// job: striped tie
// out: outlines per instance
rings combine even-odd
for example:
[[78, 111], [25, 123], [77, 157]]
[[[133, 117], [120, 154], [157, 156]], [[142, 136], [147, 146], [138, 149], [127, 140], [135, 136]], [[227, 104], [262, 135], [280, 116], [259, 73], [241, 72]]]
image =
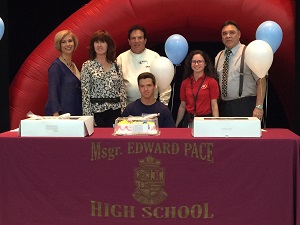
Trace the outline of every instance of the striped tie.
[[222, 94], [225, 98], [227, 95], [227, 83], [228, 77], [229, 61], [229, 57], [232, 52], [231, 50], [227, 49], [225, 52], [225, 60], [223, 66], [222, 84]]

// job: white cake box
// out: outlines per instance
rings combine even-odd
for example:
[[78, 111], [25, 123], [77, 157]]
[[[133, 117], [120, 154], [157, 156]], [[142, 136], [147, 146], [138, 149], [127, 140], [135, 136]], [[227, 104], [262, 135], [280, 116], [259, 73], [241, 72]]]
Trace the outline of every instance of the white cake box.
[[254, 117], [194, 117], [194, 125], [192, 131], [192, 135], [195, 137], [261, 137], [261, 122], [258, 118]]
[[70, 116], [69, 118], [63, 119], [53, 116], [46, 116], [44, 117], [30, 118], [21, 120], [19, 128], [19, 132], [20, 136], [25, 137], [84, 137], [93, 133], [94, 129], [93, 116]]

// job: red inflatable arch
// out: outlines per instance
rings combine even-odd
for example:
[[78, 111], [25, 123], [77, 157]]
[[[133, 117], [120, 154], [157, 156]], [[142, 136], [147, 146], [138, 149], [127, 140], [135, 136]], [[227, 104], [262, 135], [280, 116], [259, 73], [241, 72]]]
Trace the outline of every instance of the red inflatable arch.
[[283, 29], [283, 41], [274, 56], [274, 60], [270, 70], [270, 81], [278, 94], [290, 121], [288, 123], [293, 124], [295, 117], [295, 112], [293, 107], [295, 100], [295, 19], [295, 1], [289, 0], [229, 0], [225, 1], [219, 0], [212, 0], [208, 1], [202, 0], [174, 0], [170, 1], [158, 0], [141, 1], [137, 0], [92, 0], [72, 15], [59, 26], [33, 51], [22, 65], [10, 87], [10, 125], [11, 129], [18, 127], [20, 120], [25, 118], [28, 111], [42, 115], [47, 96], [47, 71], [50, 64], [59, 54], [54, 48], [53, 38], [56, 32], [63, 29], [70, 29], [79, 37], [79, 46], [74, 55], [74, 61], [80, 67], [88, 57], [87, 47], [92, 33], [99, 29], [105, 29], [109, 31], [117, 43], [118, 52], [128, 49], [127, 34], [128, 28], [134, 24], [140, 24], [146, 27], [148, 34], [148, 47], [163, 43], [170, 35], [178, 33], [184, 36], [188, 42], [221, 42], [220, 27], [225, 20], [232, 19], [238, 22], [242, 30], [242, 42], [246, 44], [254, 40], [256, 30], [261, 23], [268, 20], [276, 21]]

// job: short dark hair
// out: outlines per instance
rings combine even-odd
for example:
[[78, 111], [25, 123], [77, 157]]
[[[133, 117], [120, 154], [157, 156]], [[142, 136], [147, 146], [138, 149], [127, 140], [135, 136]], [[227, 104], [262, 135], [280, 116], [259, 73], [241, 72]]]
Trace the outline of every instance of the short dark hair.
[[139, 30], [143, 32], [144, 36], [144, 39], [148, 38], [147, 37], [146, 29], [142, 26], [138, 25], [135, 25], [131, 27], [128, 31], [128, 39], [130, 39], [130, 37], [131, 33], [135, 30]]
[[116, 58], [116, 46], [115, 42], [109, 33], [105, 30], [97, 30], [93, 35], [90, 41], [89, 52], [90, 59], [95, 59], [97, 54], [96, 53], [94, 47], [94, 42], [100, 41], [102, 42], [106, 42], [108, 46], [107, 50], [107, 54], [106, 57], [109, 62], [114, 62]]
[[189, 77], [193, 74], [193, 71], [191, 67], [192, 59], [194, 55], [199, 54], [202, 56], [206, 64], [204, 71], [205, 75], [216, 78], [216, 73], [214, 65], [213, 65], [209, 56], [207, 53], [201, 50], [192, 50], [188, 55], [185, 60], [184, 70], [184, 74], [183, 79], [185, 79]]
[[235, 26], [240, 32], [240, 28], [236, 22], [232, 20], [228, 20], [224, 22], [221, 27], [221, 31], [225, 26], [231, 25]]
[[140, 74], [137, 79], [137, 80], [139, 86], [139, 82], [141, 79], [145, 79], [150, 78], [152, 81], [153, 85], [156, 85], [156, 79], [154, 75], [152, 73], [148, 72], [144, 72]]

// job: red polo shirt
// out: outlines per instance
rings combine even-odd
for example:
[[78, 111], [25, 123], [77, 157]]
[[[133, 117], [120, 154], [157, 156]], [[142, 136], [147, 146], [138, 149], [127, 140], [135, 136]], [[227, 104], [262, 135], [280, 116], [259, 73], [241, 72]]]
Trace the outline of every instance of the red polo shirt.
[[[213, 78], [208, 76], [205, 76], [205, 79], [203, 83], [204, 75], [202, 76], [196, 81], [195, 80], [193, 75], [191, 75], [191, 76], [182, 81], [180, 91], [180, 100], [186, 102], [186, 110], [190, 113], [195, 114], [194, 109], [194, 100], [193, 93], [196, 98], [196, 115], [198, 116], [202, 115], [211, 114], [212, 113], [211, 106], [211, 100], [214, 99], [218, 99], [219, 97], [219, 89], [217, 81]], [[197, 92], [201, 84], [202, 84], [202, 86], [199, 91], [197, 97]]]

